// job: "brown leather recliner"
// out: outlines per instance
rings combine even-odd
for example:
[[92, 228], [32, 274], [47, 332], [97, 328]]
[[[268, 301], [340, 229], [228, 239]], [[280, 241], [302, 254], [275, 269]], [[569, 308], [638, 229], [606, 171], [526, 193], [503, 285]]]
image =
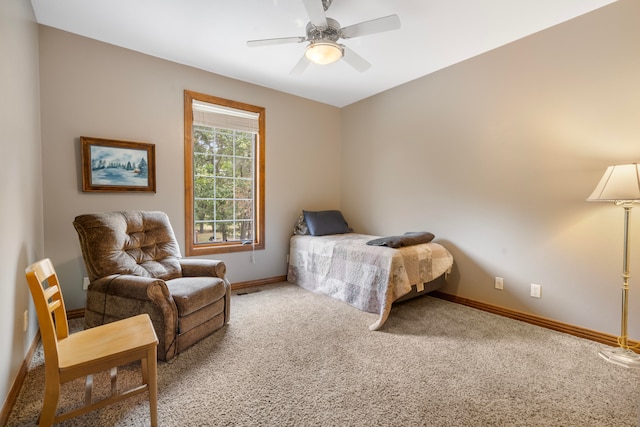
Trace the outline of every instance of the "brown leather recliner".
[[78, 215], [72, 223], [78, 233], [86, 269], [90, 280], [85, 311], [85, 324], [88, 328], [143, 313], [149, 314], [159, 340], [158, 349], [158, 359], [167, 361], [228, 323], [230, 310], [230, 285], [226, 277], [226, 266], [223, 261], [202, 259], [183, 259], [168, 217], [165, 213], [157, 211], [118, 211], [112, 212]]

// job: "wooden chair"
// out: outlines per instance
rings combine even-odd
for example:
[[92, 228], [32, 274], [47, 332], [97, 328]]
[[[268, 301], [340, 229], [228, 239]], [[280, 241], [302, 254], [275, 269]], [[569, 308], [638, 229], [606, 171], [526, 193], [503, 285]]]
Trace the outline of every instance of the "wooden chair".
[[[144, 314], [110, 323], [76, 333], [70, 334], [62, 295], [58, 279], [50, 259], [43, 259], [29, 266], [25, 271], [37, 313], [45, 356], [45, 391], [43, 407], [39, 419], [39, 426], [50, 426], [55, 423], [89, 412], [132, 396], [149, 391], [151, 426], [157, 426], [157, 367], [156, 354], [158, 341], [148, 314]], [[82, 377], [86, 377], [85, 398], [85, 405], [79, 408], [56, 416], [61, 384]], [[117, 389], [117, 367], [139, 359], [141, 363], [143, 384], [120, 394]], [[111, 369], [111, 395], [94, 403], [91, 396], [93, 379], [92, 374]]]

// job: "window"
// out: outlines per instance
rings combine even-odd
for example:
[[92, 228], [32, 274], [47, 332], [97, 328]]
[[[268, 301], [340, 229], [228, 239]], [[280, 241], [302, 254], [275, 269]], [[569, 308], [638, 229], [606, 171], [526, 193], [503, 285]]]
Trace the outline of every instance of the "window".
[[265, 136], [265, 112], [264, 108], [193, 92], [185, 91], [184, 119], [185, 125], [185, 218], [186, 256], [245, 251], [264, 248], [264, 158]]

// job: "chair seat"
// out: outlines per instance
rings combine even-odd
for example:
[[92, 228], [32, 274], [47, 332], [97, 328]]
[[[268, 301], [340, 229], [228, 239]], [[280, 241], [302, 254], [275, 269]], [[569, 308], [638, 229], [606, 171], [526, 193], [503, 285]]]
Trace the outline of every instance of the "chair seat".
[[[77, 369], [83, 365], [88, 365], [88, 373], [95, 372], [97, 362], [104, 360], [104, 369], [131, 361], [140, 359], [137, 350], [143, 355], [150, 346], [155, 346], [158, 341], [152, 324], [148, 315], [143, 314], [106, 324], [101, 327], [84, 330], [70, 335], [66, 338], [58, 341], [59, 357], [59, 367], [62, 376], [65, 370], [72, 369], [77, 373]], [[135, 340], [130, 339], [135, 336]]]

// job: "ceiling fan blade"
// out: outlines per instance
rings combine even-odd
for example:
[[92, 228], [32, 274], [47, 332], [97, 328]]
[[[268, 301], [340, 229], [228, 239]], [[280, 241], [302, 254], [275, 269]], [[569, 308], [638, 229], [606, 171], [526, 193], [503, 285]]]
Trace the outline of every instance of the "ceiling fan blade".
[[294, 67], [290, 72], [290, 75], [295, 76], [302, 74], [306, 69], [309, 64], [309, 62], [304, 55], [303, 55], [296, 65]]
[[312, 24], [317, 27], [327, 27], [327, 23], [323, 4], [322, 0], [303, 0], [306, 9]]
[[371, 20], [348, 26], [341, 29], [340, 34], [343, 39], [352, 38], [370, 34], [399, 29], [401, 25], [398, 15], [391, 15]]
[[363, 72], [370, 68], [372, 65], [359, 55], [352, 50], [345, 46], [343, 46], [344, 52], [343, 58], [345, 62], [346, 62], [358, 71]]
[[253, 40], [247, 41], [247, 47], [253, 47], [264, 46], [281, 44], [294, 43], [300, 43], [305, 41], [306, 37], [299, 36], [301, 37], [293, 37], [275, 38], [269, 39]]

